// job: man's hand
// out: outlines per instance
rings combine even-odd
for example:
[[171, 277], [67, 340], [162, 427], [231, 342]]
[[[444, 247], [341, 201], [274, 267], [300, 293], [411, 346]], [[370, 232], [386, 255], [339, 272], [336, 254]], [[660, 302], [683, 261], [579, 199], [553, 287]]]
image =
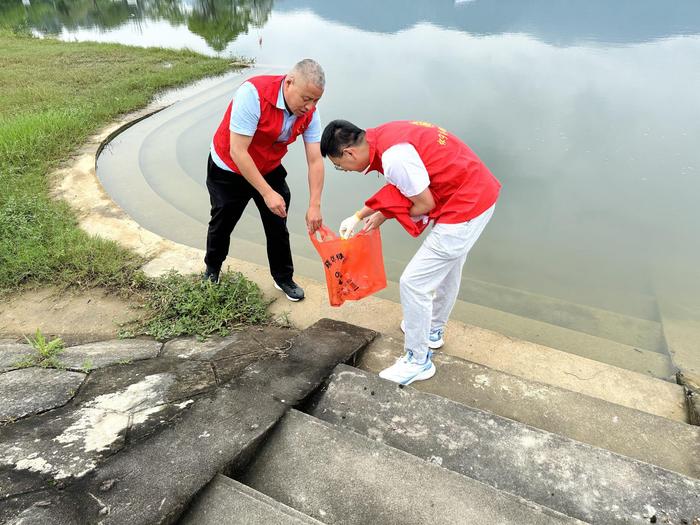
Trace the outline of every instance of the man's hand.
[[381, 226], [386, 219], [381, 212], [375, 212], [370, 216], [365, 219], [365, 224], [362, 230], [364, 232], [368, 232], [372, 230]]
[[341, 223], [339, 231], [340, 235], [342, 239], [348, 239], [353, 233], [355, 227], [361, 220], [357, 213], [345, 219]]
[[305, 218], [307, 227], [309, 234], [313, 234], [321, 227], [322, 223], [322, 216], [320, 206], [316, 205], [317, 206], [309, 206]]
[[323, 159], [320, 153], [320, 142], [305, 143], [305, 149], [308, 167], [309, 199], [309, 207], [306, 216], [307, 229], [310, 234], [314, 234], [322, 225], [322, 216], [320, 207], [324, 178], [324, 166]]
[[285, 202], [282, 196], [278, 193], [273, 190], [271, 190], [263, 196], [265, 203], [272, 213], [280, 217], [285, 218], [287, 214], [286, 213], [286, 207]]

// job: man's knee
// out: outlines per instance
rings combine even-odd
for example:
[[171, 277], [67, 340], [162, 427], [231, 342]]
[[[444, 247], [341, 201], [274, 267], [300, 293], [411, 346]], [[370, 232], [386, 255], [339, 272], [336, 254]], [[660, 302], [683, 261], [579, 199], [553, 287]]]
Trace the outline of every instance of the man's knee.
[[415, 277], [409, 271], [405, 270], [399, 278], [400, 292], [402, 295], [407, 294], [415, 295], [420, 293]]
[[211, 219], [210, 224], [211, 224], [223, 227], [234, 227], [238, 214], [238, 207], [232, 203], [223, 203], [218, 203], [211, 206], [211, 212], [210, 210]]

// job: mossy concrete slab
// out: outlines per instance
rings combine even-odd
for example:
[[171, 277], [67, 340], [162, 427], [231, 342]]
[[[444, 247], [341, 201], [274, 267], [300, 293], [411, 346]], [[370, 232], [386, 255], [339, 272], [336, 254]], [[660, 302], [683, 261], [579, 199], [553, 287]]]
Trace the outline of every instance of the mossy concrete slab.
[[134, 385], [149, 385], [148, 397], [142, 401], [135, 391], [133, 397], [133, 405], [129, 399], [124, 400], [125, 405], [114, 405], [117, 411], [148, 408], [151, 399], [157, 398], [161, 404], [181, 401], [214, 388], [217, 384], [215, 375], [209, 362], [190, 361], [168, 358], [160, 358], [104, 368], [91, 372], [74, 401], [78, 404], [89, 402], [98, 397], [121, 391], [134, 391]]

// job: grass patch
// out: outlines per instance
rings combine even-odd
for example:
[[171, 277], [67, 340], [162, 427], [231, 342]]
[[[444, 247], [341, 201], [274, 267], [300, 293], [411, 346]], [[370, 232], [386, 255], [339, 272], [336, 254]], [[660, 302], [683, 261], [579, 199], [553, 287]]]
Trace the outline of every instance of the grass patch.
[[28, 286], [47, 285], [90, 287], [99, 286], [115, 290], [129, 290], [139, 279], [137, 269], [143, 263], [139, 257], [112, 242], [89, 236], [77, 227], [76, 218], [67, 204], [50, 200], [48, 175], [70, 156], [90, 136], [120, 115], [145, 106], [156, 93], [168, 87], [185, 84], [202, 77], [222, 73], [230, 69], [229, 60], [205, 57], [192, 52], [136, 48], [110, 44], [66, 43], [50, 39], [41, 40], [19, 35], [0, 29], [0, 83], [2, 90], [0, 101], [0, 295]]
[[[145, 317], [126, 328], [122, 335], [149, 335], [161, 340], [183, 335], [225, 335], [245, 324], [268, 322], [267, 303], [256, 285], [239, 274], [223, 274], [219, 286], [201, 282], [198, 276], [169, 275], [158, 279], [147, 278], [139, 269], [144, 260], [113, 242], [89, 236], [78, 228], [74, 213], [66, 203], [53, 201], [49, 196], [48, 176], [93, 134], [120, 115], [145, 106], [159, 90], [230, 70], [230, 61], [205, 57], [191, 52], [135, 48], [109, 44], [65, 43], [50, 39], [40, 40], [0, 30], [0, 83], [2, 90], [0, 103], [0, 295], [26, 287], [52, 285], [86, 288], [98, 286], [138, 297], [144, 304]], [[48, 341], [38, 331], [31, 343], [38, 352], [23, 361], [22, 366], [60, 366], [57, 357], [64, 347], [60, 340]], [[86, 360], [81, 367], [85, 371], [92, 369], [92, 362]]]
[[59, 337], [48, 341], [38, 328], [33, 339], [26, 338], [28, 343], [33, 347], [36, 352], [27, 356], [17, 363], [18, 368], [25, 368], [35, 366], [46, 368], [64, 368], [58, 359], [59, 355], [64, 351], [64, 343]]
[[203, 281], [199, 275], [182, 275], [173, 272], [159, 279], [147, 279], [143, 284], [146, 316], [124, 330], [121, 335], [127, 337], [142, 335], [148, 335], [160, 340], [165, 340], [183, 335], [196, 335], [202, 337], [214, 334], [225, 336], [234, 330], [248, 324], [260, 324], [269, 321], [268, 303], [264, 298], [258, 286], [240, 273], [222, 273], [219, 284]]

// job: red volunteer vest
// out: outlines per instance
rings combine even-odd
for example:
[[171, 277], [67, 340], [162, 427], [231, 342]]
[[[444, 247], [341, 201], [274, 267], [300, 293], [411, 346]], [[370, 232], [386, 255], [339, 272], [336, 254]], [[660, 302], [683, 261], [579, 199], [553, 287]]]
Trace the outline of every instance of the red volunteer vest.
[[[312, 118], [315, 108], [299, 118], [293, 123], [289, 138], [286, 142], [276, 142], [282, 130], [284, 118], [284, 111], [276, 107], [281, 84], [285, 76], [261, 76], [253, 77], [247, 80], [257, 89], [260, 102], [260, 119], [248, 151], [261, 174], [266, 175], [279, 166], [288, 149], [288, 145], [294, 142], [298, 136], [306, 130]], [[230, 119], [233, 101], [229, 104], [213, 140], [215, 150], [220, 159], [233, 171], [240, 175], [240, 171], [233, 161], [230, 154]]]
[[471, 149], [454, 135], [442, 128], [426, 122], [408, 121], [395, 121], [367, 130], [366, 137], [370, 147], [370, 170], [376, 170], [383, 174], [381, 157], [386, 150], [399, 143], [410, 143], [417, 151], [427, 170], [430, 180], [429, 188], [437, 205], [428, 215], [438, 223], [459, 223], [468, 221], [478, 216], [495, 204], [501, 187], [500, 183]]

